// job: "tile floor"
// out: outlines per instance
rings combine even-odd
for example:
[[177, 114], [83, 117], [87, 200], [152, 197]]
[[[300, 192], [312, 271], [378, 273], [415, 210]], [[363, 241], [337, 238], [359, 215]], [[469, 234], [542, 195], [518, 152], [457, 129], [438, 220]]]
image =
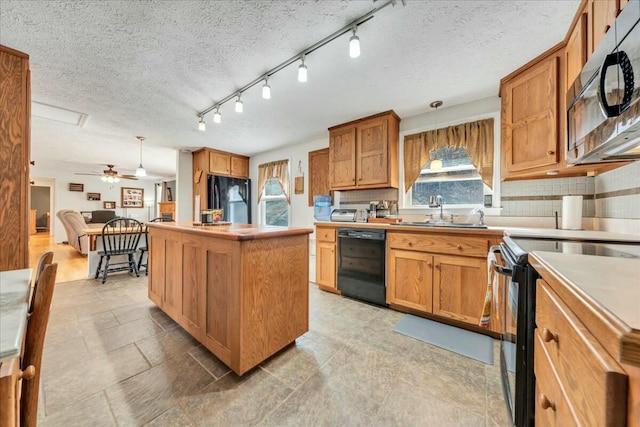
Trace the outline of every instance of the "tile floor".
[[41, 426], [246, 426], [508, 426], [497, 364], [490, 366], [404, 336], [391, 331], [403, 314], [378, 308], [320, 291], [310, 282], [310, 330], [292, 345], [244, 376], [239, 378], [186, 333], [147, 298], [147, 277], [135, 278], [123, 275], [110, 277], [105, 286], [92, 279], [56, 284], [44, 354], [39, 415]]

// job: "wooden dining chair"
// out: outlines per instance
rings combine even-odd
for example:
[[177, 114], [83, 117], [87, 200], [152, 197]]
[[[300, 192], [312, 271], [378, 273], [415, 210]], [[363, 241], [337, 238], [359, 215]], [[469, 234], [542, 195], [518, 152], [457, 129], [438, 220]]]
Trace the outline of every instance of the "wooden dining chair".
[[[146, 252], [147, 253], [149, 249], [148, 234], [148, 229], [145, 229], [144, 238], [144, 246], [139, 247], [140, 255], [138, 261], [138, 269], [140, 272], [142, 267], [146, 268], [145, 269], [145, 274], [148, 275], [148, 253], [147, 256], [147, 262], [143, 263], [143, 259]], [[175, 221], [171, 218], [157, 217], [148, 222], [173, 222]]]
[[36, 290], [33, 300], [33, 312], [28, 318], [24, 346], [24, 350], [21, 363], [21, 368], [24, 373], [22, 379], [20, 405], [20, 412], [21, 426], [26, 427], [36, 426], [37, 422], [38, 397], [39, 389], [42, 357], [45, 337], [49, 317], [57, 270], [57, 263], [52, 264], [45, 264], [39, 276]]
[[[95, 274], [96, 280], [102, 273], [102, 283], [105, 284], [108, 272], [127, 271], [134, 272], [138, 278], [139, 273], [135, 256], [142, 231], [142, 225], [139, 221], [129, 218], [116, 218], [109, 221], [103, 226], [101, 236], [102, 246], [102, 250], [97, 252], [100, 258]], [[127, 258], [123, 261], [111, 262], [112, 257]], [[102, 268], [103, 261], [106, 257], [106, 262], [104, 268]]]
[[53, 260], [53, 252], [45, 252], [40, 258], [36, 270], [35, 278], [34, 279], [30, 297], [29, 310], [28, 312], [30, 316], [33, 312], [34, 298], [37, 290], [39, 279], [46, 264], [52, 264]]

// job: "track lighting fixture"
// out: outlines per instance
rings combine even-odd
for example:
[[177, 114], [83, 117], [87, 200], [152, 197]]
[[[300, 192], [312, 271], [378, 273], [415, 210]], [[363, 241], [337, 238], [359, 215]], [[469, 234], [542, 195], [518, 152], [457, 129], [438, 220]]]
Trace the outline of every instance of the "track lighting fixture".
[[205, 131], [206, 129], [206, 125], [203, 117], [201, 115], [198, 125], [198, 129], [201, 131]]
[[265, 80], [265, 82], [262, 88], [262, 97], [265, 99], [270, 99], [271, 97], [271, 89], [268, 83], [268, 77], [265, 77], [264, 82]]
[[235, 104], [235, 111], [239, 113], [242, 113], [243, 111], [243, 103], [240, 97], [240, 94], [238, 94], [237, 97]]
[[360, 56], [360, 42], [358, 37], [356, 34], [357, 26], [353, 26], [353, 34], [349, 42], [349, 54], [351, 58], [356, 58]]
[[298, 68], [298, 81], [303, 82], [307, 82], [307, 67], [305, 64], [305, 57], [304, 53], [301, 57], [301, 63]]
[[235, 104], [235, 111], [242, 112], [243, 108], [242, 102], [240, 98], [240, 94], [264, 81], [262, 88], [262, 97], [265, 99], [270, 99], [271, 93], [271, 89], [268, 83], [268, 78], [283, 69], [299, 61], [302, 61], [298, 67], [298, 80], [301, 82], [306, 82], [308, 78], [308, 70], [305, 61], [305, 57], [330, 42], [348, 33], [353, 32], [349, 40], [349, 54], [351, 58], [357, 58], [361, 54], [359, 37], [356, 34], [358, 27], [372, 19], [385, 15], [386, 11], [398, 9], [406, 4], [406, 0], [374, 0], [375, 8], [369, 12], [352, 21], [343, 27], [319, 41], [309, 46], [295, 55], [267, 71], [260, 76], [239, 89], [214, 103], [212, 106], [196, 114], [202, 125], [199, 129], [204, 130], [204, 115], [214, 110], [214, 123], [220, 123], [220, 118], [219, 107], [237, 96]]

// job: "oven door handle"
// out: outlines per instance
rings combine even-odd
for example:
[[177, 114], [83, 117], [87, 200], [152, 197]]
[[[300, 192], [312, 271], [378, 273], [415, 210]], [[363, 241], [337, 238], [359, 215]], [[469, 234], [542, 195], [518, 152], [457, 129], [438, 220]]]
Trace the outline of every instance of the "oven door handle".
[[513, 273], [513, 270], [508, 268], [504, 266], [499, 265], [497, 261], [496, 254], [500, 253], [501, 255], [501, 250], [500, 246], [496, 245], [497, 246], [492, 246], [489, 250], [489, 261], [494, 271], [500, 274], [505, 276], [512, 277]]

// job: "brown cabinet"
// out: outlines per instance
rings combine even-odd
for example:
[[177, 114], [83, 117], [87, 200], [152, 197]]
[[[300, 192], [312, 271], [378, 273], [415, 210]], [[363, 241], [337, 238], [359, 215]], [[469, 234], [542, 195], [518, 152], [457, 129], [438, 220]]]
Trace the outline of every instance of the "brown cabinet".
[[565, 50], [565, 61], [566, 65], [565, 80], [566, 87], [568, 90], [579, 75], [587, 59], [587, 33], [588, 15], [585, 11], [578, 15], [576, 23], [568, 38]]
[[318, 226], [316, 229], [316, 283], [320, 289], [332, 292], [338, 293], [336, 276], [337, 272], [336, 266], [337, 262], [336, 229], [332, 227], [324, 227]]
[[0, 45], [0, 112], [2, 123], [0, 130], [0, 179], [2, 185], [2, 203], [0, 203], [0, 271], [28, 268], [29, 217], [30, 213], [29, 199], [30, 123], [30, 75], [28, 55]]
[[159, 216], [164, 219], [169, 218], [175, 220], [175, 203], [176, 202], [173, 201], [169, 202], [159, 202]]
[[193, 187], [193, 196], [200, 195], [201, 199], [201, 209], [206, 208], [207, 188], [207, 175], [211, 174], [241, 178], [249, 178], [249, 159], [248, 157], [222, 151], [202, 148], [192, 153], [193, 169], [194, 174]]
[[590, 20], [589, 25], [590, 30], [589, 37], [589, 55], [595, 50], [604, 36], [609, 31], [619, 12], [619, 0], [588, 0], [588, 11]]
[[308, 156], [309, 186], [308, 202], [309, 206], [314, 206], [314, 195], [332, 195], [332, 191], [330, 191], [329, 174], [329, 148], [309, 152]]
[[501, 92], [502, 100], [502, 171], [503, 179], [517, 175], [518, 172], [542, 168], [557, 168], [559, 161], [559, 116], [558, 118], [560, 90], [558, 75], [559, 69], [559, 50], [556, 51], [502, 84]]
[[494, 237], [467, 236], [440, 233], [436, 234], [395, 232], [387, 232], [387, 303], [394, 308], [406, 308], [443, 317], [477, 326], [481, 317], [487, 286], [487, 271], [486, 258], [491, 243], [496, 241]]
[[571, 425], [618, 426], [626, 424], [627, 376], [622, 368], [546, 281], [538, 279], [536, 290], [536, 321], [534, 357], [534, 368], [537, 383], [536, 416], [536, 425]]
[[338, 190], [384, 188], [398, 188], [398, 146], [400, 118], [392, 110], [379, 114], [330, 128], [329, 155], [330, 189]]

